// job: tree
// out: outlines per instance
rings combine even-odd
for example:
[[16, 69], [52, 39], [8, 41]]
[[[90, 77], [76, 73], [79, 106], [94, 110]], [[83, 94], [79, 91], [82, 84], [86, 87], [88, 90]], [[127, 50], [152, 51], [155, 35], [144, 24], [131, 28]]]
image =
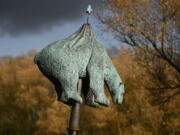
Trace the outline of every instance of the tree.
[[[55, 88], [49, 80], [43, 76], [37, 67], [33, 62], [33, 52], [16, 57], [11, 57], [7, 56], [0, 59], [0, 135], [41, 135], [39, 134], [48, 135], [65, 135], [69, 119], [70, 107], [57, 101], [56, 97]], [[146, 61], [140, 61], [139, 59], [135, 59], [134, 51], [130, 49], [122, 48], [118, 57], [112, 57], [112, 60], [117, 70], [121, 75], [122, 79], [125, 84], [126, 92], [124, 96], [124, 100], [122, 105], [112, 105], [109, 107], [92, 108], [81, 104], [81, 130], [80, 135], [90, 135], [94, 134], [99, 135], [153, 135], [177, 135], [179, 132], [179, 111], [178, 105], [179, 100], [174, 100], [166, 104], [165, 103], [167, 110], [159, 109], [159, 106], [152, 106], [149, 102], [149, 92], [144, 88], [142, 84], [149, 84], [154, 85], [154, 82], [152, 82], [151, 77], [147, 72], [143, 65]], [[162, 64], [157, 62], [158, 70]], [[106, 88], [106, 94], [110, 99], [110, 96]], [[179, 99], [180, 95], [175, 98]]]
[[[114, 32], [117, 39], [124, 43], [133, 47], [135, 52], [140, 56], [141, 60], [146, 61], [146, 65], [148, 69], [149, 73], [152, 75], [153, 79], [158, 80], [158, 83], [160, 83], [159, 87], [155, 88], [149, 88], [157, 91], [173, 90], [177, 90], [173, 94], [166, 97], [163, 101], [167, 101], [179, 93], [180, 83], [180, 28], [180, 19], [179, 21], [180, 13], [180, 0], [108, 0], [108, 4], [107, 9], [104, 14], [98, 14], [98, 19], [110, 29]], [[175, 83], [169, 80], [168, 79], [169, 74], [176, 80]], [[168, 72], [170, 67], [172, 72]]]

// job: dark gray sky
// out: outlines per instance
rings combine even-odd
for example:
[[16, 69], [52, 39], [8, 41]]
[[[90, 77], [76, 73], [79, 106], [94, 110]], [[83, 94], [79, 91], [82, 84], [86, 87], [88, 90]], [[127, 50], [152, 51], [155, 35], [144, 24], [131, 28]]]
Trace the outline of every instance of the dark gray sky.
[[[32, 48], [40, 49], [44, 47], [51, 42], [64, 38], [75, 31], [85, 22], [86, 18], [85, 11], [88, 4], [91, 4], [95, 11], [98, 7], [98, 4], [100, 4], [102, 0], [0, 0], [0, 56], [8, 54], [13, 55], [17, 55], [22, 52], [26, 52]], [[96, 32], [98, 37], [102, 40], [107, 43], [107, 38], [111, 43], [116, 44], [112, 37], [99, 31], [97, 29], [95, 26], [96, 25], [96, 21], [92, 16], [91, 23]]]

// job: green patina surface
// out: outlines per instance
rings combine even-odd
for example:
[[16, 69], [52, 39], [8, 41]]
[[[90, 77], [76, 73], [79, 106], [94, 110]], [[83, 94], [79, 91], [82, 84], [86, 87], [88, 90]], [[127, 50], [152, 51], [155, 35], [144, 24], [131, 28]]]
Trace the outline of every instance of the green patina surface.
[[[122, 103], [123, 99], [124, 89], [124, 85], [122, 81], [106, 51], [102, 44], [98, 42], [89, 24], [84, 24], [79, 30], [67, 38], [61, 41], [57, 41], [50, 44], [39, 52], [35, 57], [34, 61], [38, 66], [40, 70], [46, 77], [50, 79], [55, 86], [58, 97], [58, 100], [70, 105], [71, 105], [74, 100], [80, 103], [84, 103], [90, 106], [97, 107], [99, 104], [107, 106], [109, 105], [109, 101], [106, 96], [104, 92], [104, 80], [107, 85], [113, 98], [113, 102], [118, 104]], [[80, 77], [83, 81], [83, 88], [82, 95], [77, 94], [77, 83]]]
[[93, 11], [92, 7], [90, 6], [92, 5], [88, 5], [88, 7], [86, 11], [88, 13], [92, 13]]

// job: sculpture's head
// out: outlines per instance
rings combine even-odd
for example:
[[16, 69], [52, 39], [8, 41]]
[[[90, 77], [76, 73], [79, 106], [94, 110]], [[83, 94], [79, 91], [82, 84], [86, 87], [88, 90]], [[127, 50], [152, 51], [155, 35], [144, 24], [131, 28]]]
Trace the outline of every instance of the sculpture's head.
[[124, 84], [122, 82], [118, 82], [114, 89], [112, 93], [112, 98], [114, 103], [118, 104], [122, 104], [123, 100], [124, 92], [125, 94]]

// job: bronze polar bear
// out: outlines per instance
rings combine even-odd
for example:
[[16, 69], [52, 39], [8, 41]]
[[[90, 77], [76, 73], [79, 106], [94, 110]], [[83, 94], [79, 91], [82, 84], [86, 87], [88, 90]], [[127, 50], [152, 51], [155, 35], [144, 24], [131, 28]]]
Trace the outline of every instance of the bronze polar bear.
[[90, 24], [84, 24], [79, 30], [72, 35], [65, 39], [61, 41], [57, 41], [51, 44], [50, 44], [37, 54], [34, 59], [35, 62], [38, 66], [40, 70], [55, 86], [58, 97], [58, 100], [71, 105], [72, 101], [76, 101], [83, 104], [83, 99], [77, 92], [77, 85], [79, 78], [83, 78], [83, 94], [85, 98], [85, 103], [91, 106], [98, 106], [99, 104], [107, 106], [109, 105], [109, 101], [106, 96], [104, 92], [104, 79], [109, 89], [113, 99], [113, 102], [118, 104], [122, 103], [124, 91], [124, 85], [109, 57], [105, 49], [97, 40], [91, 29]]

